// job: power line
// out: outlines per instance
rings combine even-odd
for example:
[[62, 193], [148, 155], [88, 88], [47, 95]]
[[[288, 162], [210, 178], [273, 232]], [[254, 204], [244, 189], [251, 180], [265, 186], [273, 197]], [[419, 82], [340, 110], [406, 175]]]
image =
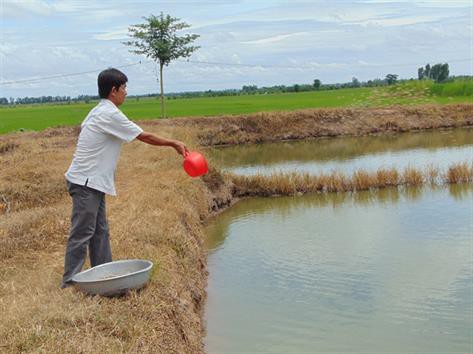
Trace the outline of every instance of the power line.
[[[295, 69], [314, 69], [319, 66], [328, 65], [334, 65], [334, 64], [301, 65], [293, 66], [272, 65], [266, 64], [244, 64], [238, 63], [216, 62], [202, 61], [180, 60], [176, 60], [180, 62], [185, 62], [197, 64], [214, 65], [236, 66], [241, 67], [261, 67], [272, 68]], [[401, 67], [406, 66], [423, 65], [419, 62], [415, 63], [391, 64], [385, 64], [353, 63], [335, 63], [335, 65], [358, 66], [367, 67]], [[462, 62], [473, 61], [473, 58], [464, 58], [466, 59], [450, 60], [444, 61], [450, 63], [453, 62]]]
[[[317, 69], [317, 65], [309, 65], [287, 66], [280, 65], [258, 64], [246, 64], [222, 62], [199, 61], [183, 60], [175, 60], [179, 62], [198, 64], [211, 65], [237, 66], [239, 67], [253, 67], [260, 68], [258, 67], [288, 69]], [[29, 83], [51, 79], [69, 77], [95, 73], [103, 69], [97, 69], [95, 70], [73, 73], [52, 75], [44, 77], [0, 82], [0, 85], [5, 85], [23, 83]], [[384, 64], [342, 63], [336, 63], [336, 65], [371, 67], [404, 67], [418, 65], [423, 65], [418, 62], [417, 63], [389, 64], [388, 65]], [[444, 61], [450, 63], [455, 62], [466, 62], [468, 61], [473, 62], [473, 58], [464, 58], [466, 59], [450, 60]], [[142, 60], [135, 63], [126, 65], [116, 66], [116, 68], [122, 68], [134, 66], [142, 64]], [[321, 66], [325, 64], [317, 64]]]
[[[40, 81], [57, 78], [62, 78], [66, 77], [77, 76], [92, 73], [96, 73], [99, 71], [103, 70], [103, 67], [102, 69], [98, 69], [89, 71], [73, 73], [65, 74], [60, 74], [38, 78], [26, 79], [12, 81], [8, 81], [0, 82], [0, 85], [5, 85], [21, 83], [27, 83]], [[131, 64], [117, 66], [114, 68], [122, 68], [126, 67], [135, 66], [141, 64], [141, 60], [139, 62]]]

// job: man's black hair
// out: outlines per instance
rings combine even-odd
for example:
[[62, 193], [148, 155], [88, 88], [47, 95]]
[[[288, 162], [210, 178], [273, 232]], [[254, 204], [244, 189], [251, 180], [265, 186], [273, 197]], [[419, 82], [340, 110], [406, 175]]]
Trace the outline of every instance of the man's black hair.
[[99, 74], [98, 79], [98, 86], [99, 96], [102, 98], [107, 98], [112, 90], [113, 86], [117, 89], [128, 81], [128, 79], [126, 75], [120, 71], [116, 69], [112, 68], [107, 68], [109, 69], [104, 70]]

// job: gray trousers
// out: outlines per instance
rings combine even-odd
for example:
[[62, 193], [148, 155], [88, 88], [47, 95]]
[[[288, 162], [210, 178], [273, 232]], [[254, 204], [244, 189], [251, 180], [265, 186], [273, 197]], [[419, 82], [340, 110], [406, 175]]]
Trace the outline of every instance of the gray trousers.
[[101, 264], [112, 261], [108, 224], [106, 218], [105, 195], [104, 193], [86, 186], [74, 184], [67, 181], [68, 191], [72, 198], [72, 209], [70, 233], [66, 247], [64, 269], [62, 287], [66, 287], [70, 283], [73, 276], [81, 271], [86, 259], [88, 247], [89, 251], [91, 267]]

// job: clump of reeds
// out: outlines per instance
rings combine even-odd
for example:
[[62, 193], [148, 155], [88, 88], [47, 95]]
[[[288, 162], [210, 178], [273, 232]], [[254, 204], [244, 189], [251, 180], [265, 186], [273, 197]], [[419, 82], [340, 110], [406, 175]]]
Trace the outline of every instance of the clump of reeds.
[[413, 167], [409, 166], [409, 167], [405, 168], [403, 175], [403, 183], [410, 186], [418, 186], [423, 184], [424, 182], [424, 171], [421, 171]]
[[394, 168], [388, 169], [381, 168], [376, 171], [376, 174], [377, 186], [381, 188], [383, 187], [396, 186], [399, 184], [399, 175], [398, 171]]
[[473, 164], [469, 165], [465, 162], [463, 162], [449, 167], [444, 178], [447, 183], [468, 183], [473, 181]]
[[388, 169], [382, 169], [372, 172], [357, 170], [350, 176], [334, 170], [329, 174], [311, 175], [306, 173], [302, 174], [296, 172], [286, 173], [280, 173], [268, 176], [261, 175], [249, 176], [241, 176], [230, 174], [230, 178], [234, 184], [236, 196], [260, 196], [283, 195], [294, 195], [299, 193], [336, 192], [358, 191], [399, 186], [420, 186], [428, 183], [432, 185], [448, 183], [467, 183], [473, 181], [473, 166], [465, 162], [449, 167], [446, 173], [441, 173], [439, 169], [431, 165], [423, 169], [407, 167], [401, 173], [394, 168]]
[[432, 165], [428, 165], [425, 172], [426, 174], [426, 182], [428, 182], [432, 185], [436, 185], [439, 180], [440, 176], [440, 172], [438, 168]]
[[354, 189], [359, 190], [364, 190], [368, 189], [372, 186], [377, 184], [376, 175], [371, 174], [363, 170], [357, 170], [359, 171], [355, 171], [352, 178], [353, 184]]

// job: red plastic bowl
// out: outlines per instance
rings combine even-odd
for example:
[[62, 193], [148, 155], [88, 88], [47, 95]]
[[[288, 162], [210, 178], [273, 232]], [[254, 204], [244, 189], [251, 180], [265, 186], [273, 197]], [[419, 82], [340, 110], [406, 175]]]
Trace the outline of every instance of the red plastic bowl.
[[204, 156], [198, 152], [192, 151], [187, 154], [184, 159], [183, 163], [183, 167], [185, 171], [189, 176], [193, 177], [197, 177], [206, 174], [208, 171], [208, 165], [206, 160]]

